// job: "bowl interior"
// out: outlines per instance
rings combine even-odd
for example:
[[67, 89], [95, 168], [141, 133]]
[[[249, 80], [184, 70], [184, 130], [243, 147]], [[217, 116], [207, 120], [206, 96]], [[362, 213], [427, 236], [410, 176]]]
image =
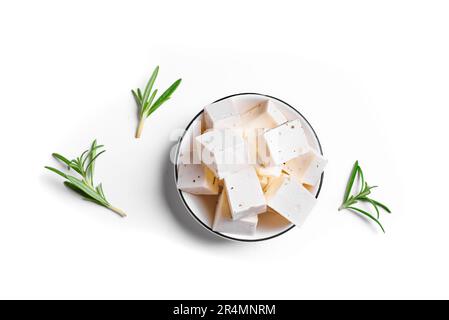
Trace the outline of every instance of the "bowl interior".
[[[260, 215], [256, 234], [252, 236], [239, 235], [217, 232], [213, 231], [211, 227], [213, 222], [216, 204], [218, 200], [218, 196], [193, 195], [179, 190], [181, 198], [189, 212], [209, 231], [229, 239], [244, 241], [257, 241], [269, 239], [284, 233], [294, 227], [294, 225], [275, 212], [267, 211], [269, 212]], [[235, 103], [240, 110], [247, 110], [248, 108], [268, 99], [272, 101], [284, 115], [289, 120], [301, 119], [310, 146], [322, 154], [321, 146], [315, 132], [309, 123], [296, 109], [284, 102], [276, 98], [259, 94], [249, 93], [251, 94], [239, 94], [231, 96], [218, 100], [233, 99]], [[180, 161], [179, 156], [185, 150], [189, 150], [190, 139], [186, 138], [190, 136], [193, 127], [192, 123], [202, 117], [202, 111], [191, 122], [187, 128], [185, 133], [179, 142], [177, 155], [176, 153], [175, 177], [177, 180], [177, 168]], [[319, 184], [310, 191], [318, 197], [323, 179], [322, 177]]]

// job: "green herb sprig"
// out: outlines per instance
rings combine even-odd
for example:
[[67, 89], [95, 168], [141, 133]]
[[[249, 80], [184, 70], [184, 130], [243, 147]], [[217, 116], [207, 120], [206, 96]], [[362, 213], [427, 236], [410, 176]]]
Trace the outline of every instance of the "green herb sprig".
[[122, 217], [126, 217], [126, 214], [121, 210], [111, 205], [106, 198], [101, 183], [96, 186], [94, 184], [94, 176], [95, 164], [98, 157], [105, 152], [105, 150], [99, 151], [105, 146], [101, 145], [98, 145], [96, 140], [94, 140], [89, 149], [83, 152], [80, 156], [75, 159], [70, 161], [63, 156], [57, 153], [52, 154], [53, 157], [65, 165], [70, 172], [71, 169], [80, 175], [82, 179], [80, 179], [74, 176], [66, 174], [55, 168], [47, 166], [45, 168], [65, 178], [64, 185], [68, 188], [74, 191], [80, 195], [86, 200], [102, 206], [108, 208]]
[[[371, 190], [378, 186], [369, 186], [365, 179], [363, 172], [360, 166], [358, 161], [356, 161], [351, 172], [349, 180], [345, 191], [343, 203], [338, 210], [340, 211], [346, 209], [363, 215], [376, 222], [380, 227], [385, 234], [385, 230], [379, 220], [380, 216], [380, 208], [389, 213], [392, 211], [385, 205], [367, 196], [371, 195]], [[353, 206], [359, 202], [364, 202], [368, 203], [372, 205], [376, 212], [376, 217], [372, 214], [355, 206]], [[357, 177], [360, 182], [360, 191], [356, 194], [351, 194], [352, 188]]]
[[144, 127], [145, 120], [164, 103], [171, 98], [171, 96], [181, 83], [182, 79], [178, 79], [153, 103], [158, 91], [156, 88], [153, 92], [152, 90], [159, 71], [159, 65], [154, 70], [142, 94], [141, 89], [132, 90], [132, 93], [135, 99], [139, 109], [139, 122], [138, 127], [136, 133], [136, 138], [140, 138]]

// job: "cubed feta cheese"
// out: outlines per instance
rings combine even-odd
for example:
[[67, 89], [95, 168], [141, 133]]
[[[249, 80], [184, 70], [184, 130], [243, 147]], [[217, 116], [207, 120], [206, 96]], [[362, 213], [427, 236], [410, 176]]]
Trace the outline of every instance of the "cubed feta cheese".
[[289, 176], [283, 175], [271, 182], [266, 191], [265, 196], [267, 200], [267, 205], [272, 209], [293, 223], [297, 226], [301, 226], [304, 222], [316, 203], [316, 198], [300, 183], [295, 179]]
[[299, 182], [305, 184], [312, 186], [315, 186], [319, 181], [326, 165], [327, 165], [327, 160], [320, 154], [313, 149], [311, 149], [306, 153], [285, 163], [284, 170], [290, 175], [298, 179]]
[[192, 163], [191, 154], [191, 149], [189, 145], [188, 147], [186, 142], [185, 144], [183, 144], [179, 154], [178, 160], [180, 164], [190, 164]]
[[260, 103], [251, 109], [247, 112], [241, 115], [241, 124], [244, 128], [248, 130], [253, 129], [269, 129], [277, 127], [283, 123], [287, 122], [286, 118], [279, 109], [275, 106], [271, 100], [267, 100]]
[[262, 130], [254, 129], [244, 129], [243, 132], [243, 137], [245, 141], [247, 147], [248, 159], [248, 163], [254, 165], [258, 164], [258, 147], [259, 141], [261, 138], [261, 133], [264, 133], [263, 128]]
[[258, 221], [258, 216], [245, 217], [241, 219], [237, 220], [233, 220], [231, 214], [228, 201], [227, 196], [224, 190], [219, 197], [219, 198], [215, 213], [215, 216], [212, 228], [214, 231], [228, 233], [243, 235], [253, 235], [255, 234]]
[[243, 128], [244, 136], [247, 142], [250, 162], [252, 164], [257, 164], [258, 160], [258, 150], [260, 145], [263, 145], [262, 136], [264, 132], [281, 124], [287, 121], [285, 117], [270, 100], [266, 100], [259, 103], [241, 116], [241, 127]]
[[254, 106], [255, 106], [267, 100], [268, 99], [261, 96], [241, 95], [236, 98], [233, 98], [234, 104], [240, 114], [243, 114], [254, 108]]
[[208, 168], [201, 164], [180, 164], [178, 167], [178, 174], [177, 185], [178, 189], [189, 193], [203, 195], [214, 195], [218, 194], [218, 181], [212, 172]]
[[211, 104], [205, 107], [204, 110], [205, 121], [207, 128], [219, 129], [232, 128], [237, 128], [240, 123], [240, 115], [232, 99], [224, 99], [224, 100]]
[[188, 164], [201, 164], [201, 147], [195, 138], [201, 135], [204, 127], [203, 118], [204, 120], [203, 114], [200, 114], [190, 125], [188, 130], [185, 134], [182, 141], [178, 160], [179, 163]]
[[224, 178], [226, 192], [228, 196], [228, 200], [231, 211], [232, 218], [235, 220], [240, 219], [244, 217], [256, 215], [266, 211], [266, 203], [263, 191], [259, 181], [259, 179], [254, 168], [249, 166], [247, 168], [228, 175]]
[[299, 119], [287, 122], [273, 129], [266, 131], [263, 135], [263, 146], [259, 146], [258, 157], [262, 164], [267, 165], [280, 165], [307, 152], [309, 148], [306, 136], [300, 120]]
[[203, 135], [196, 138], [202, 148], [201, 159], [204, 164], [209, 167], [219, 179], [223, 179], [228, 174], [239, 170], [246, 167], [248, 164], [248, 153], [245, 142], [240, 131], [227, 129], [206, 131]]
[[195, 164], [200, 164], [201, 162], [201, 147], [197, 141], [196, 138], [201, 135], [203, 131], [205, 126], [204, 123], [204, 114], [201, 114], [192, 124], [191, 132], [191, 136], [192, 158], [192, 163]]

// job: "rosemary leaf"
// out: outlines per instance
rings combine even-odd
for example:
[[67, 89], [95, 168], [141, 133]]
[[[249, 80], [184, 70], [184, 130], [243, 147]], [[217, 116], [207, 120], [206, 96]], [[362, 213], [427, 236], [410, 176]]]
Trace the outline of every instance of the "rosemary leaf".
[[56, 159], [62, 162], [67, 165], [68, 168], [70, 168], [70, 161], [61, 155], [56, 153], [55, 152], [52, 156]]
[[346, 189], [344, 196], [344, 201], [347, 201], [356, 177], [356, 175], [358, 171], [359, 166], [358, 165], [358, 161], [356, 161], [351, 172], [350, 176]]
[[159, 65], [154, 70], [152, 74], [145, 87], [143, 94], [140, 89], [133, 90], [131, 91], [133, 95], [137, 105], [139, 109], [139, 123], [136, 132], [136, 138], [140, 138], [144, 127], [144, 123], [146, 119], [164, 103], [170, 99], [172, 94], [176, 91], [182, 80], [180, 79], [176, 80], [155, 102], [154, 100], [156, 97], [158, 91], [157, 89], [153, 90], [154, 85], [159, 72]]
[[183, 79], [179, 79], [173, 83], [156, 101], [153, 105], [149, 111], [148, 116], [155, 111], [164, 103], [171, 98], [172, 93], [177, 89], [180, 84], [182, 80]]
[[154, 84], [156, 79], [158, 75], [159, 70], [159, 66], [156, 66], [145, 88], [143, 96], [142, 101], [147, 101], [148, 97], [149, 97]]
[[385, 231], [382, 225], [379, 221], [379, 220], [374, 217], [369, 213], [361, 209], [354, 207], [348, 207], [345, 209], [353, 210], [358, 212], [366, 216], [376, 222], [380, 227], [385, 234]]
[[84, 152], [80, 156], [75, 159], [70, 161], [66, 158], [56, 153], [52, 154], [54, 158], [66, 165], [68, 169], [72, 169], [80, 175], [80, 178], [66, 174], [59, 170], [52, 167], [44, 167], [47, 169], [57, 174], [65, 179], [64, 185], [68, 188], [80, 195], [86, 200], [105, 207], [117, 213], [123, 218], [127, 215], [121, 210], [112, 206], [106, 198], [103, 189], [102, 184], [100, 184], [96, 187], [94, 187], [94, 177], [95, 163], [99, 156], [103, 154], [105, 150], [98, 152], [104, 145], [98, 145], [96, 140], [94, 140], [91, 145], [90, 149]]
[[60, 171], [52, 167], [50, 167], [46, 166], [45, 168], [65, 178], [67, 177], [67, 175]]
[[[338, 210], [342, 210], [347, 209], [361, 214], [376, 222], [380, 227], [385, 234], [385, 230], [379, 220], [380, 214], [379, 207], [383, 209], [389, 213], [391, 213], [390, 209], [383, 204], [379, 202], [368, 197], [371, 193], [371, 189], [377, 188], [377, 186], [371, 186], [366, 182], [365, 177], [361, 168], [358, 161], [356, 161], [351, 172], [345, 192], [344, 197], [343, 203]], [[371, 213], [353, 206], [359, 202], [367, 202], [371, 204], [376, 212], [377, 219]], [[357, 194], [351, 194], [353, 187], [355, 181], [358, 176], [360, 183], [360, 189]]]
[[94, 176], [95, 165], [95, 161], [98, 156], [97, 155], [97, 148], [98, 150], [99, 146], [97, 146], [97, 140], [94, 140], [91, 146], [91, 151], [88, 158], [90, 162], [90, 165], [87, 166], [86, 173], [87, 173], [87, 177], [89, 180], [91, 185], [94, 185], [93, 174]]
[[385, 210], [386, 212], [391, 213], [391, 210], [385, 205], [381, 203], [380, 202], [373, 199], [369, 199], [378, 206]]
[[377, 219], [378, 219], [380, 218], [380, 214], [379, 210], [377, 206], [371, 199], [367, 198], [362, 198], [359, 200], [364, 201], [365, 201], [371, 204], [374, 208], [376, 212]]

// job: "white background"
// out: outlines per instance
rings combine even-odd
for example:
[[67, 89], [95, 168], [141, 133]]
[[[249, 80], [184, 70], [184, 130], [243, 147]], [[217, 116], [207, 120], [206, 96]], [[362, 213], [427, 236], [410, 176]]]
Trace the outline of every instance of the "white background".
[[[0, 298], [387, 298], [449, 298], [449, 229], [447, 152], [449, 92], [449, 6], [443, 1], [317, 1], [304, 3], [276, 1], [17, 1], [0, 2], [0, 125], [2, 182], [0, 186]], [[208, 102], [239, 91], [271, 94], [297, 107], [314, 126], [330, 161], [318, 205], [303, 229], [295, 229], [274, 240], [252, 244], [228, 242], [208, 234], [189, 217], [176, 196], [168, 154], [172, 145], [171, 134], [184, 126]], [[64, 188], [59, 177], [43, 170], [44, 165], [56, 165], [50, 155], [55, 151], [74, 157], [95, 138], [106, 145], [108, 152], [98, 161], [97, 178], [103, 182], [110, 201], [128, 212], [126, 220], [82, 200]], [[356, 159], [360, 160], [369, 183], [381, 185], [374, 195], [392, 207], [394, 214], [381, 216], [387, 232], [384, 236], [375, 225], [349, 212], [337, 212], [351, 166]], [[162, 89], [181, 76], [183, 84], [170, 101], [149, 118], [141, 141], [133, 139], [137, 111], [129, 90], [144, 85], [156, 63], [161, 66], [158, 87]]]

